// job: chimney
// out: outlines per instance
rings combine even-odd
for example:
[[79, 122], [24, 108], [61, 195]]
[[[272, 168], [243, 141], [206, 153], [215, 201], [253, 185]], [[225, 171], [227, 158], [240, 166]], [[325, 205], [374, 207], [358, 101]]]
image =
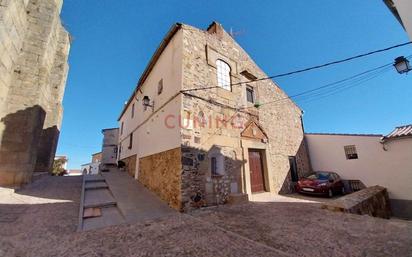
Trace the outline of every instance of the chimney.
[[215, 34], [218, 38], [222, 38], [223, 36], [224, 30], [221, 24], [215, 21], [211, 23], [207, 29], [207, 33], [208, 32], [211, 34]]

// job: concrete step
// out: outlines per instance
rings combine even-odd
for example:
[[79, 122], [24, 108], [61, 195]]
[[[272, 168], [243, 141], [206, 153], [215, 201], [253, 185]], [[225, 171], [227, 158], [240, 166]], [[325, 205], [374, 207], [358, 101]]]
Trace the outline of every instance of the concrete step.
[[92, 181], [94, 182], [89, 182], [85, 184], [85, 190], [89, 190], [102, 189], [108, 189], [108, 185], [104, 182], [98, 181], [96, 182]]
[[83, 219], [83, 223], [82, 228], [83, 231], [101, 228], [109, 226], [121, 224], [125, 222], [124, 218], [117, 207], [104, 207], [106, 208], [101, 208], [101, 216]]
[[85, 183], [92, 182], [105, 182], [105, 180], [103, 176], [99, 175], [84, 175], [84, 177]]
[[114, 201], [112, 202], [96, 203], [84, 205], [85, 210], [87, 208], [101, 208], [112, 207], [116, 207], [117, 205], [118, 204]]
[[113, 205], [113, 203], [117, 203], [116, 202], [114, 198], [108, 189], [96, 189], [94, 190], [85, 190], [84, 199], [84, 206], [102, 206]]

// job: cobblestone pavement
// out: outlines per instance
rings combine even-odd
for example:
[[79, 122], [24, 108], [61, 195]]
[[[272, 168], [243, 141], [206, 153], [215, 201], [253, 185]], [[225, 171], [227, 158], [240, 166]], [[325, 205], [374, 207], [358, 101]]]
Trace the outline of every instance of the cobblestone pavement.
[[317, 204], [304, 202], [262, 203], [252, 203], [235, 206], [226, 206], [196, 211], [190, 215], [174, 213], [169, 216], [132, 224], [126, 224], [83, 232], [76, 232], [81, 185], [81, 177], [46, 177], [15, 193], [9, 189], [0, 189], [0, 256], [71, 256], [220, 256], [409, 256], [412, 252], [412, 223], [404, 221], [378, 219], [353, 215], [334, 213], [319, 209]]
[[224, 206], [207, 210], [193, 212], [192, 215], [200, 219], [250, 239], [280, 250], [295, 256], [407, 256], [412, 256], [412, 222], [395, 219], [388, 220], [352, 214], [338, 213], [320, 209], [320, 203], [304, 201], [300, 202], [293, 198], [291, 202], [253, 202], [246, 204], [234, 206]]

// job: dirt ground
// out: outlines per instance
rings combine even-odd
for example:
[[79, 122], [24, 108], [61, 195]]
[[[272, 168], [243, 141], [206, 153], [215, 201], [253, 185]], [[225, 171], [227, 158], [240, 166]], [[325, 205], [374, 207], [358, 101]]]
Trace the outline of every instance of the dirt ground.
[[319, 209], [318, 204], [305, 202], [257, 203], [206, 209], [194, 212], [189, 215], [176, 213], [165, 218], [127, 225], [116, 226], [85, 232], [76, 232], [80, 197], [81, 177], [46, 177], [15, 193], [13, 190], [0, 188], [0, 256], [123, 256], [285, 256], [412, 256], [412, 223], [406, 221], [378, 219], [364, 216], [334, 213]]

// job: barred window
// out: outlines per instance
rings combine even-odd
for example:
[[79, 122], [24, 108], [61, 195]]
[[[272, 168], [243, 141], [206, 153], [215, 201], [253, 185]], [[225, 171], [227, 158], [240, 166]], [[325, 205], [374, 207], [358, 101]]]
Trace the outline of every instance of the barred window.
[[230, 73], [231, 69], [229, 65], [225, 62], [221, 60], [216, 60], [217, 74], [217, 78], [218, 86], [222, 88], [230, 91], [231, 89], [231, 84]]
[[246, 93], [247, 101], [251, 103], [254, 103], [255, 96], [254, 95], [254, 91], [253, 87], [252, 87], [248, 85], [246, 87]]
[[346, 145], [348, 146], [344, 146], [345, 156], [346, 154], [346, 159], [358, 159], [358, 155], [357, 153], [356, 146], [354, 145]]

